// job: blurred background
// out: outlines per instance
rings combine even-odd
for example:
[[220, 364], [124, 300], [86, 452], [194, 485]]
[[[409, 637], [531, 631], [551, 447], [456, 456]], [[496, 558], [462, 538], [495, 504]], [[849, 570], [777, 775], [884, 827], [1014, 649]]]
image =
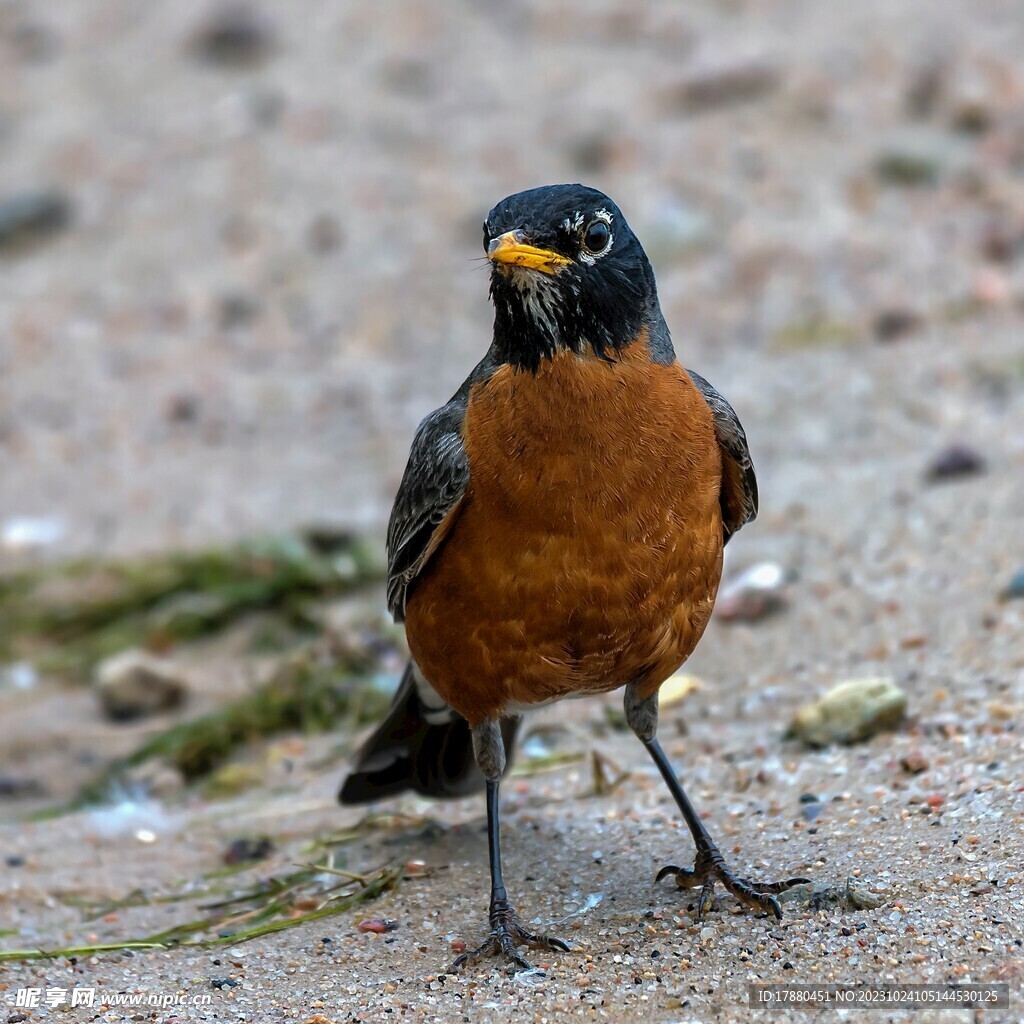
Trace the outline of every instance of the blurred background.
[[[545, 183], [581, 181], [613, 196], [649, 252], [681, 362], [712, 380], [744, 420], [761, 484], [762, 516], [729, 545], [729, 600], [688, 669], [705, 682], [692, 712], [717, 739], [684, 747], [692, 771], [715, 779], [722, 748], [779, 767], [777, 794], [819, 793], [836, 763], [780, 740], [786, 721], [809, 696], [849, 678], [884, 677], [900, 688], [907, 715], [898, 738], [828, 756], [902, 808], [910, 785], [920, 804], [968, 791], [978, 764], [1024, 762], [1013, 728], [1023, 706], [1020, 597], [1024, 590], [1024, 14], [1016, 0], [805, 3], [794, 0], [455, 2], [137, 0], [0, 0], [0, 619], [0, 713], [7, 724], [0, 766], [0, 813], [12, 819], [108, 792], [113, 757], [132, 756], [132, 797], [177, 800], [229, 752], [181, 761], [178, 749], [137, 752], [176, 724], [223, 711], [276, 679], [293, 699], [318, 665], [369, 679], [377, 702], [306, 707], [281, 720], [214, 724], [234, 752], [250, 738], [312, 724], [335, 729], [334, 739], [262, 747], [216, 796], [294, 802], [300, 790], [320, 809], [296, 830], [329, 831], [339, 770], [398, 674], [403, 640], [384, 624], [379, 578], [383, 528], [417, 422], [455, 390], [490, 342], [487, 272], [479, 262], [482, 218], [503, 195]], [[72, 870], [52, 840], [63, 819], [6, 836], [14, 861], [37, 866], [36, 896]], [[153, 821], [73, 827], [144, 844], [185, 826], [152, 809]], [[14, 926], [28, 933], [67, 925], [26, 887]], [[111, 893], [110, 863], [133, 870], [118, 838], [100, 841], [89, 886]], [[168, 844], [164, 880], [194, 871], [190, 852]], [[120, 702], [126, 667], [108, 661], [129, 648], [127, 711]], [[533, 750], [540, 761], [561, 749], [550, 737]], [[226, 839], [206, 818], [208, 851]], [[595, 701], [594, 728], [611, 727]]]
[[[869, 434], [899, 382], [877, 372], [876, 349], [927, 336], [920, 352], [938, 374], [951, 349], [974, 346], [1018, 312], [1023, 280], [1024, 83], [1018, 63], [1023, 19], [1013, 2], [810, 5], [795, 2], [627, 3], [333, 3], [277, 5], [66, 0], [46, 6], [7, 0], [0, 7], [0, 460], [0, 507], [5, 515], [59, 519], [52, 552], [130, 551], [222, 539], [314, 520], [373, 528], [386, 515], [416, 422], [455, 389], [490, 340], [486, 272], [479, 269], [480, 222], [503, 195], [543, 183], [579, 180], [607, 191], [620, 205], [651, 254], [680, 357], [715, 382], [748, 419], [758, 416], [765, 362], [787, 366], [787, 416], [824, 397], [809, 385], [822, 349], [853, 348], [859, 357], [801, 433], [800, 444], [842, 443], [818, 414], [824, 407]], [[912, 395], [940, 436], [975, 416], [939, 387]], [[771, 427], [757, 426], [753, 449], [768, 477], [768, 509], [779, 504], [772, 463]]]

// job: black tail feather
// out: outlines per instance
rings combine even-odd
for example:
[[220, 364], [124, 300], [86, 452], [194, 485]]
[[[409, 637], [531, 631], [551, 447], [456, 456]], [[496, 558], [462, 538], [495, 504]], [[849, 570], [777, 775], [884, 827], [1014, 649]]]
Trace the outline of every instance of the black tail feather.
[[[385, 720], [365, 742], [357, 755], [353, 769], [344, 782], [337, 798], [343, 804], [357, 804], [386, 799], [408, 789], [432, 798], [459, 798], [483, 789], [485, 781], [475, 762], [469, 724], [454, 711], [429, 709], [429, 713], [418, 692], [415, 666], [410, 660]], [[510, 764], [519, 718], [502, 720], [502, 731]]]

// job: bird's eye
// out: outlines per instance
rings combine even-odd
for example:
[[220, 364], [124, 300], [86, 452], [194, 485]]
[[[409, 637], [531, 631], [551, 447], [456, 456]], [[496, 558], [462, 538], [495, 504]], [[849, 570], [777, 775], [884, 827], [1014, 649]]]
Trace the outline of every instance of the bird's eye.
[[603, 253], [610, 243], [611, 235], [609, 226], [604, 220], [596, 219], [587, 226], [583, 238], [583, 246], [592, 254], [598, 254]]

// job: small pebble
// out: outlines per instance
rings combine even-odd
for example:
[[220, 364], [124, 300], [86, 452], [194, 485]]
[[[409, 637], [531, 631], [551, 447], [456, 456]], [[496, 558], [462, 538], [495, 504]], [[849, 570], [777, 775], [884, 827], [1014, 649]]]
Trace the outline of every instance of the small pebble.
[[787, 600], [784, 590], [787, 579], [787, 572], [778, 564], [765, 562], [753, 566], [723, 585], [719, 593], [714, 611], [717, 618], [726, 622], [753, 622], [786, 608]]
[[694, 676], [677, 672], [662, 684], [659, 693], [659, 707], [665, 708], [680, 702], [692, 694], [704, 689], [703, 681]]
[[985, 459], [978, 451], [967, 445], [955, 442], [936, 455], [927, 467], [925, 476], [928, 481], [933, 482], [980, 474], [986, 469]]
[[191, 45], [196, 56], [209, 64], [236, 69], [252, 67], [265, 59], [273, 49], [273, 39], [269, 26], [254, 10], [239, 4], [221, 6], [195, 33]]
[[811, 803], [803, 805], [801, 812], [803, 819], [808, 822], [812, 822], [822, 813], [822, 805], [819, 803]]
[[195, 422], [199, 417], [201, 410], [201, 401], [199, 397], [193, 394], [185, 393], [180, 393], [170, 397], [165, 405], [164, 414], [168, 421], [174, 423], [188, 423]]
[[25, 192], [0, 201], [0, 253], [8, 253], [34, 242], [54, 236], [69, 225], [71, 218], [71, 204], [62, 193], [54, 191]]
[[317, 254], [324, 255], [336, 250], [343, 244], [344, 235], [340, 224], [336, 218], [330, 214], [324, 213], [315, 217], [307, 229], [307, 243], [310, 250]]
[[1003, 591], [1001, 595], [1003, 600], [1009, 600], [1013, 599], [1024, 598], [1024, 570], [1021, 570], [1012, 577], [1008, 585]]
[[357, 928], [361, 933], [384, 934], [391, 932], [398, 928], [397, 922], [384, 919], [364, 919], [357, 924]]
[[257, 837], [240, 837], [231, 841], [223, 856], [223, 860], [226, 865], [234, 865], [249, 862], [262, 860], [271, 855], [275, 848], [273, 842], [265, 836]]
[[920, 326], [921, 319], [918, 314], [911, 310], [902, 308], [891, 308], [877, 312], [873, 325], [874, 334], [878, 340], [887, 342], [895, 340], [913, 332]]
[[956, 131], [972, 135], [984, 133], [991, 128], [995, 120], [999, 91], [990, 79], [977, 68], [965, 65], [958, 68], [949, 81], [947, 105], [950, 110], [949, 124]]
[[917, 187], [935, 185], [939, 180], [941, 169], [941, 162], [931, 153], [915, 145], [900, 145], [880, 154], [875, 161], [875, 172], [882, 181], [888, 184], [906, 187]]
[[0, 775], [0, 799], [17, 799], [42, 796], [47, 792], [46, 786], [39, 780], [32, 778], [4, 775]]
[[919, 751], [911, 751], [901, 759], [901, 766], [907, 773], [914, 774], [918, 774], [928, 770], [930, 764], [926, 757]]
[[184, 703], [188, 692], [187, 685], [178, 668], [170, 661], [156, 657], [143, 650], [133, 648], [101, 661], [95, 670], [94, 689], [100, 704], [108, 719], [119, 722], [135, 720], [178, 707]]
[[979, 246], [982, 256], [989, 261], [996, 263], [1008, 264], [1014, 262], [1024, 251], [1024, 231], [1010, 226], [1004, 221], [1000, 220], [992, 223], [986, 227], [981, 236]]
[[217, 319], [220, 327], [225, 330], [248, 326], [257, 318], [260, 309], [258, 301], [251, 295], [240, 292], [231, 292], [220, 297], [217, 304]]
[[[842, 903], [850, 909], [856, 910], [871, 909], [876, 909], [882, 905], [884, 901], [879, 897], [865, 890], [851, 886], [844, 891]], [[858, 930], [862, 926], [858, 925]]]

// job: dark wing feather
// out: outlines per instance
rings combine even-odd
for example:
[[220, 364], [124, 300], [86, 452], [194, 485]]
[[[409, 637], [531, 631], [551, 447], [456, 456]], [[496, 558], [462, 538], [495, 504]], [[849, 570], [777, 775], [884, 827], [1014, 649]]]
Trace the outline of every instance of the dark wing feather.
[[468, 461], [460, 435], [472, 386], [489, 378], [497, 366], [490, 351], [447, 404], [426, 417], [417, 429], [404, 475], [390, 516], [387, 538], [388, 572], [387, 594], [388, 606], [396, 621], [403, 621], [409, 588], [437, 547], [440, 539], [439, 529], [450, 527], [449, 515], [454, 514], [466, 491], [470, 474]]
[[712, 413], [716, 434], [722, 454], [723, 470], [721, 501], [725, 542], [745, 524], [755, 519], [758, 511], [758, 494], [756, 478], [745, 433], [737, 415], [727, 400], [705, 379], [691, 370], [686, 370], [702, 394]]
[[[447, 707], [418, 670], [414, 662], [409, 661], [386, 718], [363, 744], [339, 794], [341, 804], [356, 804], [384, 799], [410, 789], [425, 796], [437, 798], [460, 798], [485, 787], [485, 780], [475, 763], [470, 728], [465, 719]], [[510, 766], [514, 748], [519, 718], [502, 718], [501, 729]]]

